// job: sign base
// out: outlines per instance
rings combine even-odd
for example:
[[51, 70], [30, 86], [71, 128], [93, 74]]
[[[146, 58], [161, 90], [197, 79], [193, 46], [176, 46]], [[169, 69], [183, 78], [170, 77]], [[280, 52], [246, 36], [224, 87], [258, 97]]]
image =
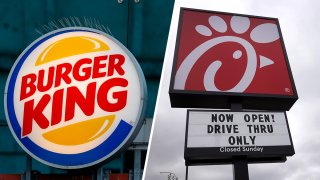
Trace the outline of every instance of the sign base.
[[248, 163], [245, 157], [238, 157], [233, 160], [233, 168], [234, 176], [234, 180], [249, 180], [249, 178]]

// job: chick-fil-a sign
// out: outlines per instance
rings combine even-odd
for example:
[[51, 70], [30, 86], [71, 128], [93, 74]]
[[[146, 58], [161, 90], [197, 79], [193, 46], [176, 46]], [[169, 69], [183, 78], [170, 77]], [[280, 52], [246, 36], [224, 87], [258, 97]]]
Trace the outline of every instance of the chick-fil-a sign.
[[[187, 9], [182, 9], [181, 12], [176, 44], [175, 59], [172, 72], [171, 94], [185, 92], [213, 94], [234, 95], [262, 96], [266, 96], [297, 98], [296, 92], [286, 55], [277, 19], [257, 17], [224, 13], [203, 11]], [[171, 99], [174, 105], [175, 100]]]

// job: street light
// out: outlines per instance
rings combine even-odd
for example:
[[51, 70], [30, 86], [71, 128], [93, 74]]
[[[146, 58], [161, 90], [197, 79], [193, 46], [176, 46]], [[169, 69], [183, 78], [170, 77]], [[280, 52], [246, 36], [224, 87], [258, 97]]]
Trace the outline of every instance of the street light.
[[168, 180], [178, 180], [178, 178], [174, 173], [170, 172], [160, 172], [160, 174], [165, 174], [163, 173], [168, 174]]

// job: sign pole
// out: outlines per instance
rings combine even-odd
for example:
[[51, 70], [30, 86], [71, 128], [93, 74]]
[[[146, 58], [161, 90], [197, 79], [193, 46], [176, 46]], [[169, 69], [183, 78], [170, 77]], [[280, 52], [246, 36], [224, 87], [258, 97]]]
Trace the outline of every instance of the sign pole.
[[233, 159], [233, 166], [234, 178], [232, 179], [237, 180], [249, 180], [248, 163], [246, 159], [246, 157], [242, 157], [240, 156], [241, 157], [237, 157]]
[[[245, 156], [240, 156], [233, 158], [233, 164], [234, 180], [249, 180], [248, 164], [247, 160]], [[242, 111], [242, 104], [238, 103], [234, 103], [232, 104], [231, 105], [231, 110], [234, 111]]]
[[188, 180], [188, 165], [186, 165], [186, 171], [185, 180]]

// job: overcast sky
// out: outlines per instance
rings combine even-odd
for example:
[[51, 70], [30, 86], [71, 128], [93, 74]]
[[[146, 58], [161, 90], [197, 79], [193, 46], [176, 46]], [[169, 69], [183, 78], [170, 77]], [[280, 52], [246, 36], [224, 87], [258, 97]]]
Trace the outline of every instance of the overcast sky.
[[[320, 180], [320, 108], [319, 104], [320, 100], [320, 51], [319, 47], [320, 37], [320, 20], [319, 22], [320, 1], [316, 0], [270, 0], [266, 1], [248, 0], [230, 0], [226, 1], [216, 0], [176, 0], [167, 47], [156, 108], [153, 124], [153, 130], [150, 148], [145, 175], [145, 180], [163, 180], [167, 179], [167, 175], [159, 172], [171, 172], [177, 175], [180, 180], [185, 178], [185, 168], [183, 155], [184, 151], [184, 139], [186, 115], [186, 109], [175, 109], [171, 108], [168, 92], [170, 76], [174, 51], [179, 10], [180, 6], [185, 7], [246, 14], [279, 18], [281, 28], [288, 56], [299, 97], [299, 99], [287, 114], [296, 154], [284, 163], [258, 164], [249, 165], [249, 171], [250, 179], [255, 180]], [[232, 165], [222, 165], [220, 166], [201, 166], [189, 168], [189, 180], [231, 180], [233, 177]]]

